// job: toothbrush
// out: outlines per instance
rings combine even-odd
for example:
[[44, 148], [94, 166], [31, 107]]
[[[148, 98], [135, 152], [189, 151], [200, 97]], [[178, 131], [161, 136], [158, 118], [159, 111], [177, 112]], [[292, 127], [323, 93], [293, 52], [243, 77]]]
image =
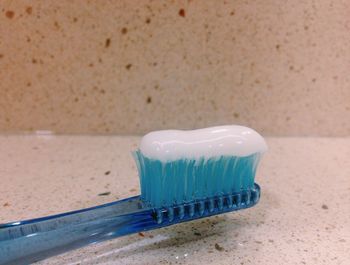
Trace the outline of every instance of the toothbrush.
[[90, 244], [134, 233], [163, 227], [179, 223], [251, 207], [259, 201], [260, 195], [260, 187], [254, 183], [256, 169], [263, 153], [267, 150], [267, 146], [262, 136], [252, 129], [242, 126], [228, 125], [188, 131], [168, 130], [151, 132], [143, 137], [139, 149], [133, 153], [140, 177], [141, 195], [94, 207], [46, 217], [9, 223], [0, 225], [0, 264], [26, 264], [34, 262]]

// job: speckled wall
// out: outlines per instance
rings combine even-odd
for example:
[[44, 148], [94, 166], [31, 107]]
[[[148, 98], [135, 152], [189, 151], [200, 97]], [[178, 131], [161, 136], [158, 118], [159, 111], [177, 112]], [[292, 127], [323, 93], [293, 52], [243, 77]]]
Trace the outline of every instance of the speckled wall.
[[40, 130], [49, 130], [62, 133], [143, 133], [152, 129], [171, 128], [194, 128], [217, 124], [236, 123], [252, 126], [266, 135], [350, 135], [350, 1], [332, 0], [283, 1], [277, 0], [253, 1], [165, 1], [2, 1], [0, 5], [0, 131], [10, 132]]

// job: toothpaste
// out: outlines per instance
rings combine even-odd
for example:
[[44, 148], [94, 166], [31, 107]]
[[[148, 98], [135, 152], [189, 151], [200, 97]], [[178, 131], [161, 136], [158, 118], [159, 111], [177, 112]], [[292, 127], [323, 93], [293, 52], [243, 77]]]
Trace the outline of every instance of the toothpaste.
[[230, 125], [226, 126], [219, 126], [194, 130], [165, 130], [150, 132], [141, 139], [140, 150], [143, 155], [149, 158], [159, 160], [164, 162], [169, 161], [173, 161], [181, 159], [192, 159], [207, 158], [222, 156], [234, 156], [243, 157], [258, 153], [263, 153], [267, 150], [267, 146], [263, 137], [253, 129], [247, 127], [235, 125]]

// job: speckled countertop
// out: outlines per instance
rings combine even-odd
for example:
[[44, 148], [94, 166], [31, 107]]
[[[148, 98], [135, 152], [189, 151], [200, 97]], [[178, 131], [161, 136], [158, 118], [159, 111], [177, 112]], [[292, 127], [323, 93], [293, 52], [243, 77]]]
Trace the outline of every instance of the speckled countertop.
[[[262, 186], [262, 197], [260, 203], [254, 208], [140, 234], [128, 236], [91, 246], [43, 261], [42, 264], [350, 264], [350, 138], [268, 138], [269, 151], [263, 160], [258, 172], [257, 181]], [[12, 135], [0, 137], [0, 157], [1, 161], [0, 174], [0, 222], [14, 221], [18, 219], [35, 217], [92, 206], [139, 193], [137, 172], [129, 151], [136, 149], [139, 137], [83, 136], [46, 136]]]
[[269, 135], [301, 135], [350, 136], [350, 80], [349, 76], [350, 62], [350, 2], [345, 0], [314, 0], [292, 1], [273, 0], [265, 1], [191, 1], [118, 0], [80, 1], [65, 0], [53, 1], [21, 1], [1, 0], [0, 5], [0, 131], [13, 132], [46, 129], [62, 133], [141, 134], [154, 129], [181, 128], [185, 129], [200, 128], [223, 124], [245, 124]]

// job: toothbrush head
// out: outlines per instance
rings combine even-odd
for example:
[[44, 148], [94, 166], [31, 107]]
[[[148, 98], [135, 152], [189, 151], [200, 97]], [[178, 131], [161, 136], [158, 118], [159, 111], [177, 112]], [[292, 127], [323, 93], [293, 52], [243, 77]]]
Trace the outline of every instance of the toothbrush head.
[[153, 213], [153, 218], [160, 224], [164, 225], [164, 226], [206, 217], [233, 211], [249, 208], [257, 204], [260, 198], [260, 188], [258, 184], [254, 184], [253, 188], [251, 188], [238, 192], [204, 199], [176, 205], [173, 206], [156, 208]]
[[254, 182], [257, 166], [263, 153], [267, 148], [265, 141], [258, 133], [249, 128], [241, 126], [222, 126], [190, 131], [176, 131], [172, 130], [153, 132], [148, 134], [142, 139], [140, 149], [133, 153], [138, 168], [141, 187], [141, 198], [144, 206], [157, 208], [157, 222], [163, 222], [164, 216], [169, 222], [175, 218], [182, 219], [186, 217], [203, 216], [250, 207], [258, 202], [260, 195], [260, 188]]

